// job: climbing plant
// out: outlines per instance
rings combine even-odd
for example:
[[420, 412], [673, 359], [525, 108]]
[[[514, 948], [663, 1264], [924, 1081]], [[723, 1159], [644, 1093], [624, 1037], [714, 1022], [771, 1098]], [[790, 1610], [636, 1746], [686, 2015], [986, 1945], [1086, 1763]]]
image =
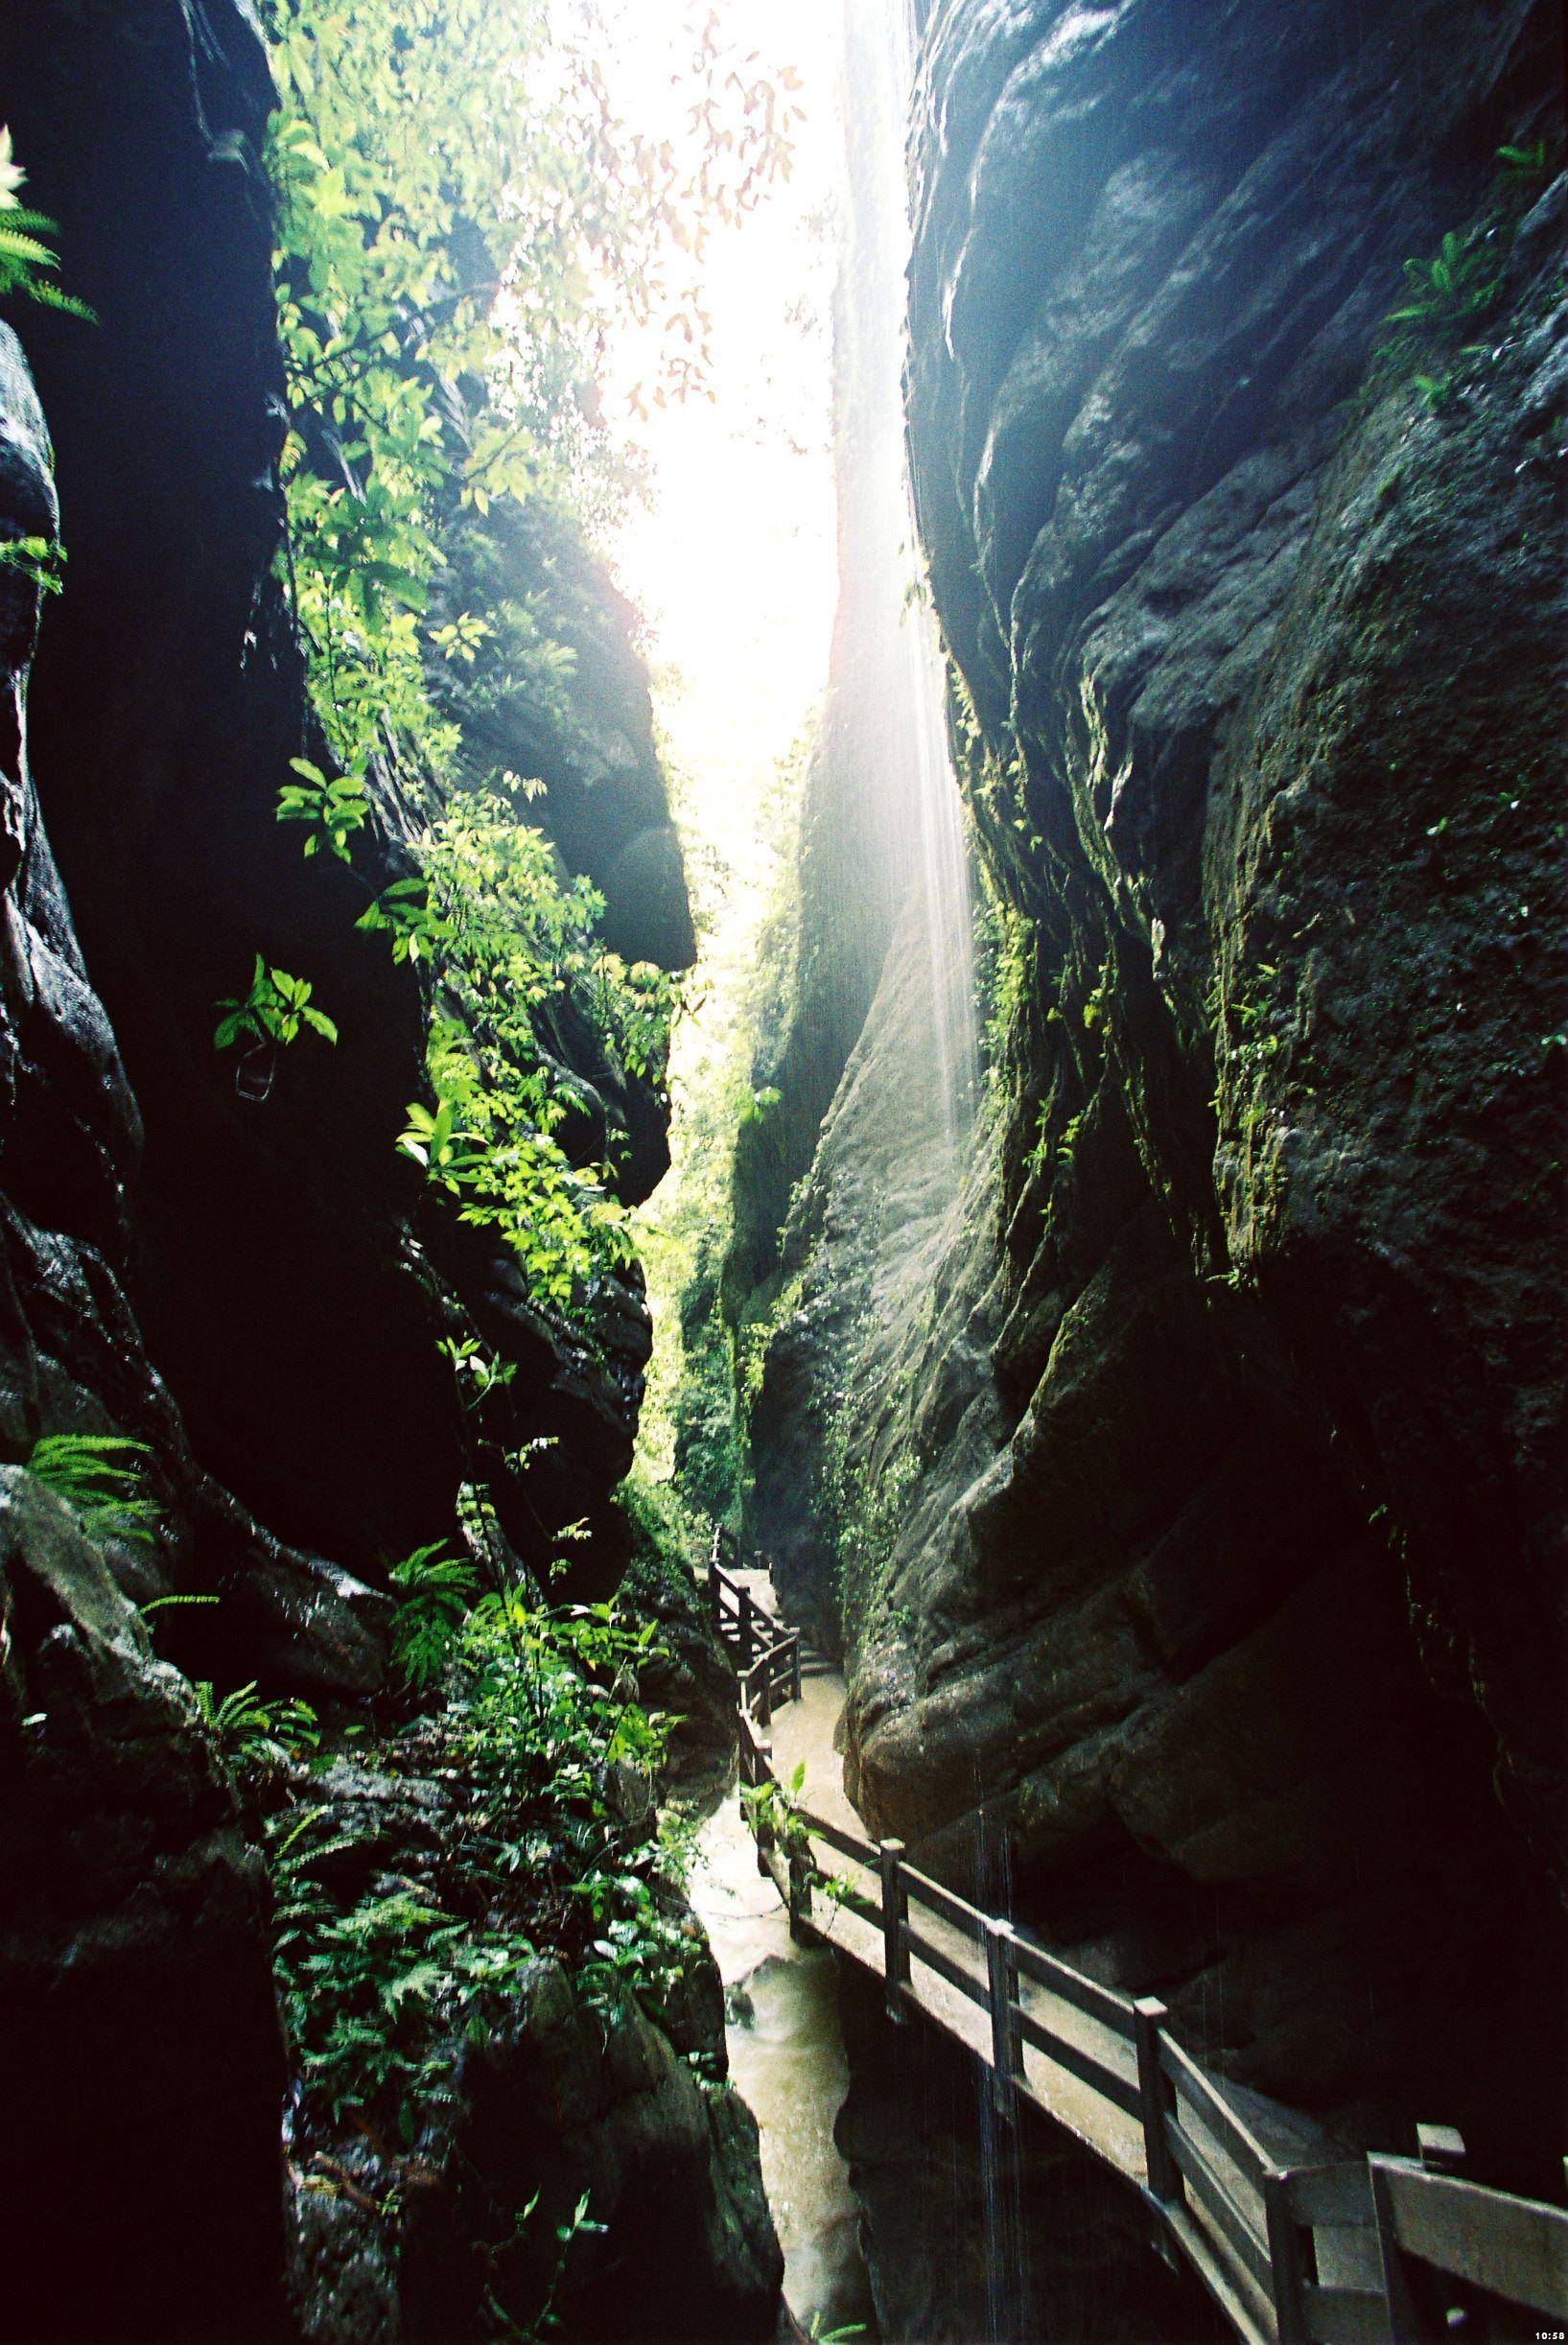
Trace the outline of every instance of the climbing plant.
[[595, 1024], [608, 1052], [628, 1073], [649, 1081], [662, 1073], [677, 996], [673, 979], [648, 964], [626, 965], [597, 933], [603, 901], [585, 880], [563, 880], [549, 842], [539, 831], [518, 823], [506, 802], [482, 791], [455, 798], [413, 844], [422, 878], [394, 883], [370, 908], [360, 925], [389, 931], [397, 953], [432, 960], [441, 983], [442, 1014], [433, 1022], [427, 1062], [435, 1105], [412, 1102], [400, 1145], [433, 1182], [458, 1201], [463, 1221], [495, 1229], [513, 1249], [538, 1296], [563, 1306], [631, 1251], [625, 1220], [603, 1173], [575, 1166], [557, 1136], [582, 1093], [550, 1043], [554, 1025], [573, 1010]]
[[[644, 137], [616, 115], [594, 48], [600, 32], [592, 9], [573, 15], [540, 0], [496, 9], [489, 0], [269, 0], [268, 19], [282, 99], [269, 152], [279, 199], [278, 298], [290, 423], [280, 466], [288, 502], [287, 580], [310, 656], [313, 694], [335, 757], [354, 772], [395, 732], [439, 765], [453, 739], [433, 712], [426, 661], [470, 651], [484, 614], [456, 613], [433, 642], [421, 629], [454, 509], [484, 512], [496, 499], [567, 498], [588, 515], [614, 502], [629, 476], [604, 417], [598, 383], [612, 320], [662, 326], [659, 379], [633, 398], [667, 400], [701, 385], [708, 343], [694, 269], [711, 227], [751, 207], [790, 163], [794, 78], [736, 69], [716, 9], [691, 27], [692, 120], [703, 132], [691, 160]], [[559, 647], [540, 643], [541, 677], [559, 671]]]
[[[574, 1164], [558, 1137], [580, 1094], [550, 1042], [570, 996], [628, 1076], [662, 1081], [676, 995], [664, 972], [620, 961], [596, 936], [602, 903], [513, 811], [527, 780], [493, 772], [478, 786], [443, 681], [504, 632], [508, 688], [549, 708], [570, 683], [574, 659], [523, 605], [467, 609], [451, 560], [497, 503], [553, 504], [592, 526], [623, 495], [631, 468], [604, 416], [598, 382], [612, 320], [661, 328], [657, 380], [632, 394], [636, 410], [697, 387], [707, 357], [695, 268], [711, 226], [750, 207], [789, 164], [793, 79], [736, 68], [715, 9], [690, 22], [693, 151], [684, 160], [618, 119], [597, 59], [597, 12], [523, 0], [267, 0], [267, 25], [282, 99], [269, 149], [278, 217], [276, 272], [288, 423], [277, 469], [287, 519], [278, 570], [301, 638], [325, 759], [300, 751], [280, 782], [279, 818], [304, 826], [306, 851], [350, 862], [371, 818], [372, 775], [388, 758], [428, 808], [412, 874], [385, 890], [361, 924], [386, 931], [394, 956], [428, 972], [432, 1103], [413, 1103], [400, 1145], [474, 1222], [494, 1226], [514, 1249], [536, 1295], [559, 1306], [578, 1301], [629, 1247], [607, 1172]], [[230, 1002], [223, 1038], [244, 1041], [268, 1001]]]

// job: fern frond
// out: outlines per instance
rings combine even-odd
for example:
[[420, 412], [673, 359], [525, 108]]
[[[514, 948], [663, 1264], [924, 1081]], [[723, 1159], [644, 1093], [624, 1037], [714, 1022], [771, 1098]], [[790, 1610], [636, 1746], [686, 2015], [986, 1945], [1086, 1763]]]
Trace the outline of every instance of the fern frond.
[[33, 299], [40, 306], [90, 324], [99, 323], [98, 314], [88, 303], [46, 281], [35, 280], [28, 289]]
[[51, 249], [30, 235], [18, 232], [9, 224], [0, 230], [0, 262], [8, 261], [32, 267], [52, 270], [59, 269], [58, 257]]
[[147, 1467], [153, 1454], [147, 1444], [129, 1437], [67, 1434], [50, 1434], [37, 1437], [25, 1468], [70, 1506], [89, 1534], [149, 1543], [156, 1537], [160, 1524], [159, 1508], [147, 1492]]
[[58, 223], [50, 217], [37, 210], [14, 204], [5, 210], [3, 226], [0, 226], [0, 238], [15, 231], [42, 238], [50, 237], [59, 233]]

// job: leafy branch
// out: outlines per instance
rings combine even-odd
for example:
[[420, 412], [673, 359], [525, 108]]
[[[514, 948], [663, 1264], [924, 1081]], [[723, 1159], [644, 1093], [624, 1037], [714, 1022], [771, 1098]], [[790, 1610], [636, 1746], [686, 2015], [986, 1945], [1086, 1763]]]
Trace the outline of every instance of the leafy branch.
[[339, 1040], [337, 1024], [313, 1002], [313, 984], [279, 968], [269, 967], [257, 953], [249, 994], [244, 997], [230, 997], [218, 1005], [224, 1014], [214, 1035], [214, 1046], [221, 1051], [246, 1043], [254, 1045], [283, 1047], [294, 1042], [306, 1027], [332, 1044]]

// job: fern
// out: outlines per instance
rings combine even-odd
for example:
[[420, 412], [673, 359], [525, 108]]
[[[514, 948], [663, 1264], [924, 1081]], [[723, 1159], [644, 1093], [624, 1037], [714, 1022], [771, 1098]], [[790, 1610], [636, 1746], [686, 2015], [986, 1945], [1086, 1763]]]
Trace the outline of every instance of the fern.
[[88, 305], [65, 292], [52, 280], [59, 263], [49, 240], [58, 232], [56, 223], [44, 215], [22, 204], [18, 192], [27, 176], [14, 161], [11, 131], [0, 125], [0, 300], [13, 293], [91, 323], [96, 320]]
[[445, 1667], [456, 1638], [478, 1595], [478, 1581], [473, 1565], [443, 1551], [443, 1541], [422, 1547], [392, 1568], [391, 1577], [403, 1594], [392, 1618], [393, 1657], [410, 1687], [419, 1691], [433, 1685]]
[[[539, 1945], [566, 1953], [590, 2002], [606, 2013], [641, 1993], [666, 1998], [688, 1968], [692, 1944], [665, 1891], [679, 1861], [658, 1824], [655, 1792], [666, 1751], [666, 1720], [643, 1710], [636, 1692], [643, 1670], [666, 1660], [651, 1624], [633, 1625], [609, 1605], [554, 1608], [530, 1602], [518, 1586], [473, 1601], [477, 1575], [458, 1558], [427, 1545], [396, 1566], [405, 1630], [430, 1639], [447, 1677], [443, 1700], [416, 1732], [421, 1772], [433, 1763], [453, 1790], [455, 1825], [436, 1879], [409, 1880], [378, 1871], [365, 1891], [363, 1862], [320, 1877], [332, 1850], [366, 1844], [334, 1837], [327, 1807], [282, 1808], [267, 1826], [275, 1899], [275, 1966], [309, 2098], [335, 2122], [357, 2109], [412, 2141], [432, 2098], [446, 2092], [465, 2043], [480, 2043], [502, 2021]], [[233, 1730], [266, 1732], [269, 1722], [253, 1722], [254, 1688], [245, 1688], [226, 1704]], [[632, 1776], [648, 1787], [645, 1802], [623, 1796]]]
[[193, 1686], [201, 1717], [231, 1768], [240, 1775], [253, 1778], [275, 1771], [319, 1747], [320, 1734], [316, 1714], [311, 1704], [297, 1698], [261, 1698], [253, 1680], [219, 1699], [211, 1682], [199, 1681]]
[[160, 1527], [160, 1512], [146, 1488], [147, 1464], [153, 1454], [145, 1443], [129, 1438], [51, 1433], [37, 1438], [25, 1468], [70, 1506], [90, 1535], [146, 1543], [155, 1540]]
[[1451, 231], [1445, 234], [1437, 252], [1428, 258], [1408, 260], [1403, 264], [1407, 287], [1404, 303], [1389, 314], [1386, 323], [1439, 331], [1460, 327], [1479, 316], [1495, 299], [1500, 276], [1499, 259], [1483, 231], [1464, 236]]

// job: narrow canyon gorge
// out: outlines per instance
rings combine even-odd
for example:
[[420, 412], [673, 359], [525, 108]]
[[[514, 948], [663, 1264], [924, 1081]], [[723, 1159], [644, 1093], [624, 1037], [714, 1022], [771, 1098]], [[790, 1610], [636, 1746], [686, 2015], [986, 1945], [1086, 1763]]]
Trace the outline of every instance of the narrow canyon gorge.
[[[490, 0], [2, 0], [0, 37], [0, 2337], [12, 2345], [741, 2345], [809, 2337], [971, 2345], [1562, 2333], [1565, 2062], [1564, 1081], [1568, 1074], [1568, 221], [1562, 12], [1540, 0], [814, 0], [794, 29], [748, 1], [652, 14]], [[1547, 2294], [1381, 2275], [1356, 2328], [1290, 2328], [1272, 2230], [1259, 2311], [1173, 2247], [1146, 2116], [1127, 2160], [898, 1981], [901, 1864], [990, 1935], [1029, 1950], [1165, 2031], [1282, 2167], [1364, 2173], [1423, 2154], [1536, 2211]], [[745, 257], [795, 168], [832, 187], [796, 204], [829, 292], [803, 345], [819, 381], [833, 587], [807, 723], [757, 793], [685, 771], [676, 690], [615, 534], [658, 471], [613, 421], [624, 405], [654, 434], [735, 328], [705, 286], [724, 249], [770, 317], [811, 300]], [[651, 37], [685, 129], [640, 130], [613, 63]], [[805, 1813], [880, 1858], [823, 1860]], [[712, 809], [762, 840], [752, 878]], [[720, 558], [675, 506], [693, 575]]]

